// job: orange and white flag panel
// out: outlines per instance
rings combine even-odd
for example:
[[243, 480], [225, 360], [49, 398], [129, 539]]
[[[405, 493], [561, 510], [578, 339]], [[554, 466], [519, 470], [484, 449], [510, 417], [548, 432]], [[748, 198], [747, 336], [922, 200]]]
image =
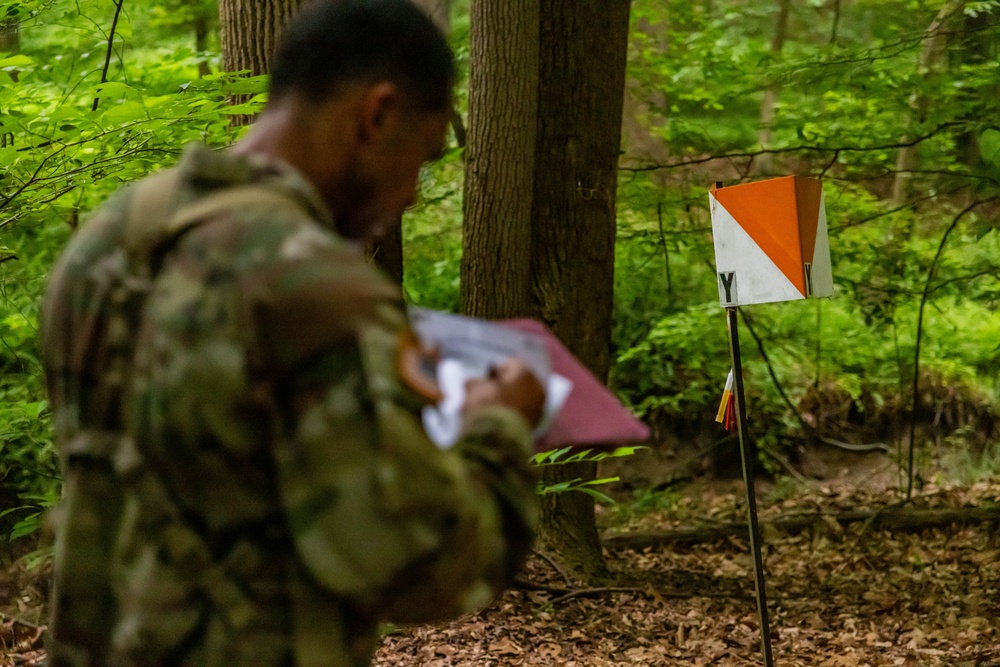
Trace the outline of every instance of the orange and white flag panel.
[[720, 302], [724, 307], [829, 296], [834, 292], [824, 200], [821, 181], [796, 175], [710, 190], [710, 202]]

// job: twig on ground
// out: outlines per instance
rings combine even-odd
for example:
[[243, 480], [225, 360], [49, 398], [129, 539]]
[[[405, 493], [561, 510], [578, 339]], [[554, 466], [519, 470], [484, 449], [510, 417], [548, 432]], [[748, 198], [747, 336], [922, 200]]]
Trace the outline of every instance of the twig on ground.
[[[953, 525], [1000, 524], [1000, 507], [967, 507], [951, 509], [902, 509], [898, 506], [889, 506], [876, 511], [850, 511], [833, 514], [812, 513], [788, 516], [761, 522], [762, 529], [772, 528], [790, 534], [801, 532], [828, 519], [843, 525], [858, 523], [866, 524], [862, 534], [869, 529], [906, 532], [919, 531], [932, 528], [942, 528]], [[734, 522], [717, 526], [648, 533], [624, 533], [608, 535], [602, 538], [603, 545], [611, 549], [640, 549], [670, 545], [692, 545], [734, 537], [746, 537], [746, 523]]]
[[609, 593], [636, 593], [658, 598], [690, 599], [699, 597], [737, 599], [753, 599], [752, 596], [737, 593], [678, 591], [666, 591], [657, 589], [650, 585], [645, 588], [633, 587], [602, 587], [571, 589], [561, 588], [538, 583], [523, 579], [515, 579], [514, 584], [517, 588], [540, 591], [550, 593], [556, 596], [545, 603], [552, 605], [578, 597], [594, 597]]
[[829, 445], [837, 447], [845, 450], [857, 452], [882, 451], [886, 453], [891, 453], [891, 448], [884, 443], [856, 444], [844, 442], [833, 438], [825, 437], [818, 437], [819, 441]]
[[546, 553], [541, 551], [534, 552], [547, 561], [552, 568], [561, 576], [568, 586], [573, 586], [574, 583], [568, 574], [553, 557]]
[[0, 621], [4, 624], [16, 624], [32, 630], [44, 630], [45, 626], [34, 624], [5, 614], [0, 611]]
[[776, 451], [768, 451], [767, 454], [773, 458], [784, 467], [787, 472], [800, 483], [810, 485], [814, 482], [808, 478], [796, 469], [788, 459], [788, 458]]
[[520, 578], [516, 578], [513, 582], [513, 586], [520, 589], [546, 592], [558, 595], [566, 594], [570, 589], [543, 584]]
[[596, 588], [586, 588], [573, 590], [555, 598], [551, 599], [548, 603], [554, 605], [564, 601], [578, 597], [589, 597], [601, 595], [607, 593], [615, 593], [619, 592], [626, 593], [648, 593], [645, 589], [633, 587], [600, 587]]

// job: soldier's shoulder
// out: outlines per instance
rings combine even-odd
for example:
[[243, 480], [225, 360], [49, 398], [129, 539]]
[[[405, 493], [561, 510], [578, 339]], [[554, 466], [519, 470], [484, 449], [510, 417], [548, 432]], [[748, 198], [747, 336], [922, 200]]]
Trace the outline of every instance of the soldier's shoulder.
[[248, 249], [242, 257], [264, 257], [239, 276], [241, 293], [263, 344], [282, 365], [292, 365], [323, 348], [354, 340], [360, 330], [371, 323], [395, 320], [403, 308], [402, 289], [365, 260], [364, 256], [348, 242], [318, 225], [299, 225], [288, 229], [270, 220], [248, 233]]

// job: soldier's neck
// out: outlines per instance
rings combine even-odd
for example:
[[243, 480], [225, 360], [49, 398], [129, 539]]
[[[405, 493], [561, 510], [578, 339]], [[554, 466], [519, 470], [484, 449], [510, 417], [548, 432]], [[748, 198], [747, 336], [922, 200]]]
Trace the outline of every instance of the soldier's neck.
[[351, 158], [348, 139], [338, 136], [341, 127], [330, 118], [329, 109], [325, 113], [311, 105], [293, 98], [265, 110], [243, 138], [233, 146], [232, 150], [238, 154], [257, 154], [285, 162], [310, 180], [331, 207], [341, 198]]

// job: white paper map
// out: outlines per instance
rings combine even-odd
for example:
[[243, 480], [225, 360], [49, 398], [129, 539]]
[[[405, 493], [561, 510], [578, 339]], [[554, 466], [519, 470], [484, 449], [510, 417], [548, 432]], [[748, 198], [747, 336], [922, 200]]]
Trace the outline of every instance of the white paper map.
[[574, 385], [569, 379], [551, 371], [551, 364], [544, 340], [539, 336], [483, 320], [414, 307], [409, 308], [411, 324], [424, 346], [436, 348], [441, 358], [437, 368], [437, 382], [445, 398], [437, 405], [425, 408], [422, 415], [425, 429], [430, 437], [439, 447], [446, 448], [455, 444], [461, 429], [461, 413], [465, 397], [465, 383], [471, 379], [485, 377], [491, 369], [514, 357], [523, 361], [546, 389], [546, 401], [542, 420], [535, 432], [536, 438], [542, 436], [565, 402]]

